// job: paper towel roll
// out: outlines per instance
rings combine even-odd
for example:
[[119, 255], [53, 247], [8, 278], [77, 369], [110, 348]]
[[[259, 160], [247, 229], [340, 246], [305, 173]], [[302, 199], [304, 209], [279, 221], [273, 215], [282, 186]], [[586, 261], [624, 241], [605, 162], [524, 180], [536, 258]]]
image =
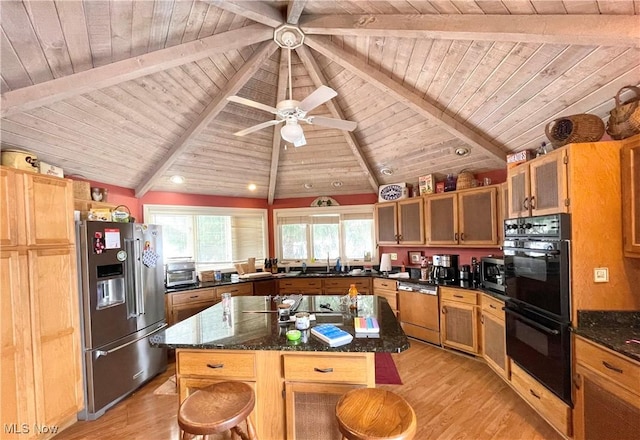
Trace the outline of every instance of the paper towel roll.
[[392, 270], [391, 262], [391, 258], [390, 254], [386, 253], [381, 254], [380, 265], [380, 269], [378, 269], [382, 272], [388, 272]]

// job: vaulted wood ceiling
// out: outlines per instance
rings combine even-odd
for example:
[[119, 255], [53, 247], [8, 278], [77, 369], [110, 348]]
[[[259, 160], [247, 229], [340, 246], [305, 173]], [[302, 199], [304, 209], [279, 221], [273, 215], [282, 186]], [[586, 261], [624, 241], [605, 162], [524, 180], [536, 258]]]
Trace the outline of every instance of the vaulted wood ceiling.
[[[541, 145], [546, 124], [558, 117], [588, 112], [606, 119], [620, 87], [640, 84], [640, 0], [392, 0], [386, 1], [336, 0], [211, 1], [44, 0], [0, 2], [1, 46], [0, 86], [2, 93], [1, 147], [34, 151], [41, 160], [63, 167], [66, 173], [134, 189], [139, 196], [151, 190], [272, 199], [375, 192], [378, 184], [401, 182], [416, 183], [419, 175], [485, 171], [505, 167], [505, 154]], [[296, 148], [280, 139], [280, 124], [239, 138], [234, 132], [274, 118], [269, 113], [226, 101], [228, 96], [237, 95], [272, 106], [287, 96], [287, 53], [273, 41], [274, 29], [287, 22], [298, 26], [305, 35], [304, 44], [292, 53], [293, 99], [301, 100], [323, 83], [336, 90], [339, 95], [311, 114], [351, 120], [359, 124], [352, 133], [303, 124], [307, 146]], [[168, 180], [174, 174], [186, 176], [186, 183], [178, 188]], [[461, 146], [471, 150], [465, 158], [453, 154]], [[258, 185], [254, 193], [246, 189], [249, 182]], [[393, 171], [392, 176], [381, 173], [383, 167]]]

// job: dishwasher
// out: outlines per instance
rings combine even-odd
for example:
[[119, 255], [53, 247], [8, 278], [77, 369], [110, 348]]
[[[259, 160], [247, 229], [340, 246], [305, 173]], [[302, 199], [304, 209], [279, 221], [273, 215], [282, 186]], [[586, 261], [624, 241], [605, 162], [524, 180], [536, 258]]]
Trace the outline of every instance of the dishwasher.
[[406, 334], [411, 337], [435, 344], [440, 346], [439, 311], [439, 306], [437, 286], [417, 283], [405, 282], [398, 282], [398, 307], [401, 326]]

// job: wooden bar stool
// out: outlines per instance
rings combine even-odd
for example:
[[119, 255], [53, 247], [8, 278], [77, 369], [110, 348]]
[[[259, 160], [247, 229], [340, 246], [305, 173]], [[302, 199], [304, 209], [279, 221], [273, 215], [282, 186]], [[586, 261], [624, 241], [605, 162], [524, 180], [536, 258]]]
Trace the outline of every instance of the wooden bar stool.
[[[211, 435], [231, 431], [231, 438], [238, 438], [236, 435], [243, 440], [257, 440], [255, 429], [249, 417], [255, 405], [255, 395], [253, 389], [245, 383], [228, 381], [217, 383], [196, 391], [185, 399], [180, 406], [178, 414], [178, 423], [183, 432], [182, 440], [190, 440], [201, 434], [205, 440]], [[246, 419], [247, 435], [238, 425]]]
[[340, 398], [336, 405], [336, 415], [340, 432], [345, 440], [409, 440], [415, 437], [417, 425], [416, 416], [412, 407], [401, 397], [394, 393], [382, 389], [370, 388], [362, 388], [349, 391]]

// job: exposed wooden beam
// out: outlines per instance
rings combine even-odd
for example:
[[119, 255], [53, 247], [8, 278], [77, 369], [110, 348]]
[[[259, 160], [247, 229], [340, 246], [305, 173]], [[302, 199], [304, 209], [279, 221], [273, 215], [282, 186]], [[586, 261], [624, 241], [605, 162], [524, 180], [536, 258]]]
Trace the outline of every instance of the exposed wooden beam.
[[74, 96], [95, 91], [110, 86], [204, 58], [211, 54], [224, 52], [234, 49], [239, 49], [249, 45], [272, 39], [274, 30], [261, 24], [256, 24], [214, 35], [209, 37], [138, 56], [42, 83], [8, 92], [2, 95], [0, 116], [4, 117], [46, 105]]
[[[277, 175], [279, 163], [279, 159], [281, 144], [281, 139], [280, 130], [283, 125], [277, 125], [273, 127], [272, 153], [269, 180], [268, 199], [268, 205], [272, 205], [274, 200], [277, 181]], [[277, 93], [277, 102], [279, 102], [286, 99], [288, 74], [288, 68], [287, 55], [286, 51], [281, 49], [280, 54], [279, 75]]]
[[419, 96], [401, 85], [388, 76], [374, 69], [362, 60], [338, 47], [329, 41], [327, 37], [307, 36], [304, 43], [331, 60], [344, 67], [367, 82], [392, 96], [401, 103], [434, 122], [469, 145], [483, 149], [502, 161], [506, 161], [506, 153], [481, 135]]
[[383, 36], [413, 38], [497, 41], [512, 41], [538, 43], [640, 47], [640, 34], [637, 16], [620, 15], [383, 15], [305, 15], [298, 25], [305, 34], [339, 35], [352, 36]]
[[301, 15], [308, 0], [290, 0], [287, 7], [287, 24], [297, 25], [299, 21]]
[[[355, 157], [355, 158], [362, 170], [365, 174], [375, 193], [379, 188], [379, 184], [374, 174], [364, 156], [359, 143], [352, 132], [342, 131], [346, 141]], [[301, 59], [307, 70], [307, 72], [312, 79], [316, 87], [323, 85], [329, 85], [325, 77], [309, 49], [304, 45], [295, 49]], [[332, 99], [325, 103], [333, 117], [340, 119], [346, 119], [342, 110]]]
[[201, 0], [219, 8], [254, 21], [274, 28], [284, 24], [284, 18], [282, 13], [277, 9], [262, 1], [228, 0]]
[[185, 148], [190, 140], [198, 136], [206, 127], [222, 110], [228, 102], [226, 97], [236, 94], [242, 87], [255, 73], [272, 54], [279, 47], [273, 42], [263, 42], [257, 51], [254, 53], [228, 82], [220, 92], [205, 109], [169, 150], [163, 159], [154, 168], [137, 188], [135, 196], [139, 198], [149, 191], [156, 179], [160, 178], [164, 173], [175, 161]]

